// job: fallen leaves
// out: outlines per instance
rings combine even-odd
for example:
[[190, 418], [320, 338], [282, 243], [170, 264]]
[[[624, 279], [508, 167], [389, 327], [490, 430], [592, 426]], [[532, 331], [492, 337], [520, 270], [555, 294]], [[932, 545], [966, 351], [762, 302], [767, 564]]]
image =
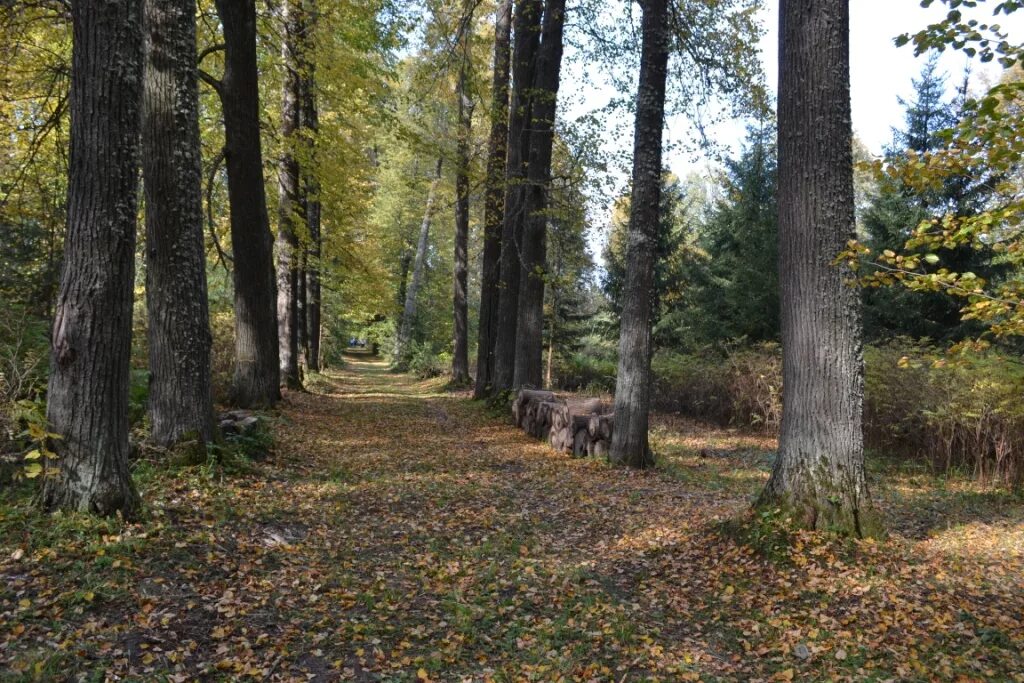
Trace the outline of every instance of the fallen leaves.
[[[982, 679], [1023, 681], [1020, 654], [1024, 641], [1024, 556], [1009, 544], [1024, 514], [998, 526], [970, 525], [959, 542], [952, 530], [918, 540], [899, 537], [883, 542], [849, 543], [801, 533], [769, 555], [723, 532], [722, 521], [744, 513], [751, 488], [763, 480], [765, 443], [676, 422], [659, 438], [682, 449], [654, 473], [622, 472], [593, 461], [564, 459], [499, 423], [461, 395], [439, 393], [440, 381], [419, 382], [360, 363], [324, 381], [326, 394], [292, 396], [278, 423], [276, 456], [248, 475], [213, 479], [196, 470], [139, 471], [152, 512], [143, 524], [128, 526], [76, 516], [43, 517], [19, 500], [0, 508], [0, 668], [46, 680], [62, 680], [76, 671], [98, 678], [183, 681], [206, 678], [242, 680], [597, 681]], [[737, 444], [716, 458], [696, 468], [698, 450], [715, 438]], [[972, 557], [967, 542], [987, 551]]]

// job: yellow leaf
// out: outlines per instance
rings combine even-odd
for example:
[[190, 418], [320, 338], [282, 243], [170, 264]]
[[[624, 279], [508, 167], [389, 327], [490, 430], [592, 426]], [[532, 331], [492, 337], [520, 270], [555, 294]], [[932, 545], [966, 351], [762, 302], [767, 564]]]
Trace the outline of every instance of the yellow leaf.
[[31, 451], [24, 456], [24, 459], [28, 461], [34, 460], [38, 460], [41, 456], [41, 452], [37, 449]]
[[43, 469], [41, 464], [33, 462], [25, 466], [24, 471], [24, 476], [27, 478], [32, 479], [37, 477], [41, 474]]
[[417, 670], [417, 678], [422, 681], [429, 681], [430, 679], [428, 674], [426, 670], [422, 667]]

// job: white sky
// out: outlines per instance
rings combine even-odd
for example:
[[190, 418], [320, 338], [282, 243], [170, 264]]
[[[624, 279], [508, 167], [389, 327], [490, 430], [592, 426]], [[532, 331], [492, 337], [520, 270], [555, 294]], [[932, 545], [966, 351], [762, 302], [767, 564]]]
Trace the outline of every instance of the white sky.
[[[892, 141], [892, 126], [902, 125], [903, 112], [897, 98], [912, 95], [911, 79], [919, 76], [925, 57], [915, 58], [912, 46], [895, 47], [894, 37], [906, 32], [913, 33], [944, 17], [949, 8], [939, 1], [927, 9], [920, 7], [920, 0], [851, 0], [851, 96], [854, 131], [872, 153], [880, 154], [884, 145]], [[610, 88], [590, 85], [580, 76], [579, 69], [584, 68], [578, 61], [569, 60], [564, 85], [568, 85], [563, 104], [567, 118], [572, 119], [605, 105], [614, 94]], [[693, 130], [687, 120], [680, 116], [667, 121], [666, 142], [670, 150], [665, 165], [679, 177], [707, 167], [707, 161], [694, 158], [692, 153], [672, 149], [672, 143], [693, 138]], [[777, 81], [778, 0], [767, 0], [761, 18], [766, 32], [760, 44], [760, 49], [768, 88], [775, 93]], [[947, 86], [951, 90], [960, 84], [968, 59], [958, 51], [948, 50], [941, 56], [940, 67], [948, 75]], [[743, 122], [723, 123], [712, 130], [713, 137], [720, 143], [735, 145], [742, 140], [746, 129]], [[605, 135], [605, 148], [610, 151], [628, 151], [631, 147], [631, 135], [609, 128]], [[1024, 33], [1024, 16], [1001, 16], [997, 21], [1010, 35], [1011, 40], [1020, 40]], [[964, 10], [964, 17], [991, 23], [994, 0], [979, 10]], [[974, 60], [972, 82], [977, 84], [983, 73], [995, 75], [1000, 67], [982, 64]], [[617, 186], [622, 189], [628, 170], [622, 169], [613, 174]], [[597, 255], [600, 260], [600, 245], [592, 242]]]

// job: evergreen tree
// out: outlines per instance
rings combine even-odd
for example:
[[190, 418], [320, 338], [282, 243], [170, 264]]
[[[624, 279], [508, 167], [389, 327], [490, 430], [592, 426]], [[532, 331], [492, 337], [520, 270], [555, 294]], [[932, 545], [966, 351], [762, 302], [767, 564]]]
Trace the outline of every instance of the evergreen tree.
[[[957, 176], [948, 178], [936, 189], [925, 191], [910, 187], [897, 177], [883, 176], [861, 220], [868, 246], [876, 254], [889, 250], [900, 253], [918, 225], [932, 218], [942, 218], [945, 214], [971, 215], [981, 211], [995, 181], [992, 177], [972, 178]], [[864, 291], [866, 338], [875, 340], [901, 336], [932, 339], [941, 342], [954, 342], [980, 333], [979, 324], [961, 321], [960, 302], [939, 292], [916, 292], [901, 288], [869, 288]], [[895, 129], [893, 143], [886, 151], [886, 161], [890, 163], [941, 149], [945, 143], [941, 133], [957, 123], [962, 105], [961, 98], [947, 96], [946, 76], [939, 72], [936, 58], [926, 61], [919, 78], [912, 80], [914, 93], [909, 100], [899, 99], [905, 110], [903, 128]], [[991, 262], [992, 250], [962, 245], [943, 254], [942, 266], [958, 272], [973, 272], [986, 278], [998, 274]]]
[[738, 158], [727, 160], [722, 184], [723, 196], [716, 202], [697, 240], [698, 246], [711, 256], [706, 267], [697, 269], [699, 280], [695, 294], [693, 323], [700, 342], [716, 342], [742, 338], [752, 342], [777, 340], [779, 336], [779, 283], [776, 265], [778, 256], [778, 220], [776, 196], [777, 174], [777, 158], [774, 126], [763, 125], [748, 130], [747, 140]]

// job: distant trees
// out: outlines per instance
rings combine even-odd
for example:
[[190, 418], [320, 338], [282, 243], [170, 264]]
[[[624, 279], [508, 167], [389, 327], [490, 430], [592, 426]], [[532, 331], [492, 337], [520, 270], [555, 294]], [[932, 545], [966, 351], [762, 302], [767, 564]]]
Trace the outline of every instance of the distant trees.
[[58, 458], [47, 463], [41, 502], [44, 507], [132, 517], [139, 513], [140, 501], [128, 471], [128, 403], [138, 179], [140, 167], [140, 112], [143, 78], [143, 0], [122, 1], [84, 0], [75, 2], [71, 8], [74, 36], [70, 101], [72, 125], [64, 260], [54, 319], [47, 410], [51, 430], [60, 436], [52, 444]]
[[871, 535], [877, 528], [865, 478], [862, 424], [863, 372], [859, 294], [833, 261], [854, 235], [855, 228], [849, 85], [849, 0], [783, 0], [780, 7], [779, 152], [779, 229], [783, 359], [783, 411], [778, 456], [759, 503], [763, 506], [777, 506], [791, 513], [798, 525], [860, 536]]
[[[898, 176], [881, 175], [862, 217], [862, 224], [866, 233], [865, 243], [874, 253], [900, 252], [922, 222], [943, 218], [949, 211], [961, 217], [983, 213], [1001, 178], [985, 169], [979, 168], [980, 173], [950, 177], [926, 190], [915, 188]], [[954, 342], [979, 334], [983, 328], [979, 323], [961, 320], [960, 302], [939, 292], [915, 292], [900, 288], [868, 288], [864, 290], [865, 310], [865, 333], [869, 339], [884, 339], [902, 335], [917, 338], [927, 337], [939, 342]], [[962, 90], [957, 100], [946, 97], [946, 79], [939, 71], [937, 60], [933, 58], [926, 62], [918, 78], [913, 81], [914, 92], [910, 100], [902, 100], [905, 119], [902, 127], [895, 130], [893, 143], [886, 151], [886, 163], [905, 163], [911, 157], [935, 154], [945, 146], [944, 132], [955, 126], [963, 113], [967, 93]], [[972, 272], [987, 279], [997, 276], [1002, 269], [992, 263], [994, 253], [991, 244], [982, 243], [975, 245], [960, 245], [945, 252], [942, 266], [960, 272]]]

